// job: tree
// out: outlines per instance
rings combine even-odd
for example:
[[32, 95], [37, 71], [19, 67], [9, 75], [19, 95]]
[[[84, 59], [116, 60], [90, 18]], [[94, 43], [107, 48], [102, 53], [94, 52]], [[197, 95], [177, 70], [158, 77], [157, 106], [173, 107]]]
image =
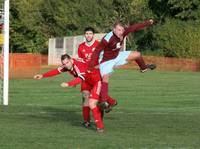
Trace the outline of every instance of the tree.
[[200, 18], [200, 1], [198, 0], [169, 0], [168, 3], [170, 7], [171, 13], [171, 15], [177, 18], [184, 20], [199, 20]]

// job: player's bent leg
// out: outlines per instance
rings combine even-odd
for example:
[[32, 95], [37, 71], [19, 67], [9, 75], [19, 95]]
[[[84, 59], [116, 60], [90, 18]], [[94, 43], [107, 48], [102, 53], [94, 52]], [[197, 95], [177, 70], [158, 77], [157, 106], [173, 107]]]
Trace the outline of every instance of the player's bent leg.
[[102, 79], [101, 94], [101, 103], [100, 105], [102, 109], [104, 109], [108, 107], [109, 105], [106, 100], [107, 100], [108, 92], [108, 85], [109, 79], [113, 71], [114, 67], [116, 64], [116, 60], [114, 59], [112, 60], [111, 60], [104, 62], [100, 64], [100, 71]]
[[117, 100], [112, 98], [112, 97], [108, 95], [107, 100], [107, 101], [109, 104], [109, 105], [113, 106], [117, 105]]
[[143, 72], [147, 71], [148, 70], [152, 70], [156, 68], [156, 65], [154, 64], [146, 64], [140, 52], [136, 51], [132, 51], [129, 55], [127, 59], [127, 61], [133, 61], [133, 60], [137, 63], [140, 68], [140, 71]]
[[89, 106], [93, 114], [93, 116], [96, 126], [98, 132], [103, 132], [104, 131], [104, 127], [103, 120], [102, 120], [100, 108], [97, 106], [98, 102], [98, 100], [96, 99], [90, 98], [89, 101]]
[[109, 104], [108, 108], [105, 109], [105, 112], [108, 113], [113, 110], [111, 109], [116, 106], [118, 103], [116, 102], [118, 101], [112, 98], [113, 97], [108, 96], [107, 101]]
[[89, 106], [89, 102], [90, 92], [87, 90], [83, 90], [82, 93], [82, 105], [85, 106]]
[[131, 52], [128, 56], [127, 61], [132, 61], [137, 59], [141, 57], [141, 53], [137, 51], [131, 51]]
[[91, 109], [95, 108], [98, 104], [99, 101], [96, 99], [90, 98], [89, 101], [89, 105], [90, 109]]
[[100, 92], [101, 97], [101, 101], [100, 105], [102, 109], [106, 109], [109, 105], [107, 101], [108, 93], [108, 85], [110, 74], [105, 74], [107, 75], [103, 75], [102, 78], [101, 93]]
[[90, 92], [87, 90], [83, 90], [82, 93], [82, 115], [84, 120], [85, 121], [81, 124], [86, 128], [90, 127], [90, 113], [89, 100]]

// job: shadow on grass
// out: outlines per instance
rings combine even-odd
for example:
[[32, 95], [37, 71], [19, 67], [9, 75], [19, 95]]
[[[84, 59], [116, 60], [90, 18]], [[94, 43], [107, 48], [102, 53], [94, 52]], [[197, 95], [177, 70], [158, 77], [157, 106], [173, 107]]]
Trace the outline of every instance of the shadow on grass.
[[[60, 107], [48, 106], [20, 105], [11, 105], [7, 107], [5, 107], [1, 106], [1, 110], [0, 110], [3, 115], [9, 115], [10, 118], [15, 117], [15, 119], [28, 120], [36, 122], [36, 121], [42, 123], [49, 123], [53, 124], [66, 123], [67, 126], [68, 124], [74, 127], [84, 128], [82, 124], [83, 120], [82, 114], [81, 107]], [[115, 118], [113, 115], [113, 113], [117, 110], [115, 109], [109, 113], [105, 113], [104, 116], [104, 121], [110, 120], [114, 120]], [[91, 128], [88, 130], [96, 130], [95, 123], [94, 125], [92, 113], [90, 111], [91, 120], [92, 120], [91, 124]]]
[[51, 123], [57, 123], [62, 121], [68, 123], [72, 125], [72, 126], [81, 127], [82, 118], [81, 111], [78, 109], [67, 109], [52, 107], [45, 107], [47, 106], [40, 108], [39, 114], [35, 114], [30, 116], [33, 118], [48, 120]]

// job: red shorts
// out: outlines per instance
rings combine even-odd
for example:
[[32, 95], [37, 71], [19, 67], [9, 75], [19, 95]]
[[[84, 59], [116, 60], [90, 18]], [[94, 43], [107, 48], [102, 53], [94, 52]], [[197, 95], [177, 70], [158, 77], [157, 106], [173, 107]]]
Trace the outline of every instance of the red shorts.
[[85, 90], [90, 91], [91, 89], [91, 88], [84, 80], [81, 84], [81, 92]]
[[81, 91], [86, 90], [90, 92], [90, 98], [89, 96], [90, 99], [101, 100], [99, 98], [101, 86], [101, 81], [99, 81], [93, 84], [88, 83], [85, 81], [83, 81], [81, 85]]

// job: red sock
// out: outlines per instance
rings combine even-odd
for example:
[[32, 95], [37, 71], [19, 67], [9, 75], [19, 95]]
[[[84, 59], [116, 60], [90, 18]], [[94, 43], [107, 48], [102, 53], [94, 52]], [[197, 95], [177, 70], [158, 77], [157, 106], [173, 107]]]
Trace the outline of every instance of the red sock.
[[90, 120], [90, 110], [89, 106], [83, 106], [82, 109], [82, 113], [84, 121], [85, 122], [89, 122]]
[[137, 63], [141, 70], [143, 70], [147, 69], [147, 67], [142, 56], [138, 58], [134, 61]]
[[108, 83], [104, 82], [102, 82], [101, 91], [101, 101], [103, 102], [107, 100], [108, 92]]
[[101, 113], [98, 107], [96, 105], [96, 107], [92, 109], [92, 111], [94, 119], [96, 126], [96, 127], [101, 129], [105, 127], [104, 126], [101, 116]]
[[108, 95], [107, 97], [107, 101], [110, 105], [114, 105], [116, 102], [117, 101]]
[[98, 105], [98, 108], [101, 114], [102, 121], [103, 121], [104, 115], [104, 110], [101, 110], [100, 105]]

